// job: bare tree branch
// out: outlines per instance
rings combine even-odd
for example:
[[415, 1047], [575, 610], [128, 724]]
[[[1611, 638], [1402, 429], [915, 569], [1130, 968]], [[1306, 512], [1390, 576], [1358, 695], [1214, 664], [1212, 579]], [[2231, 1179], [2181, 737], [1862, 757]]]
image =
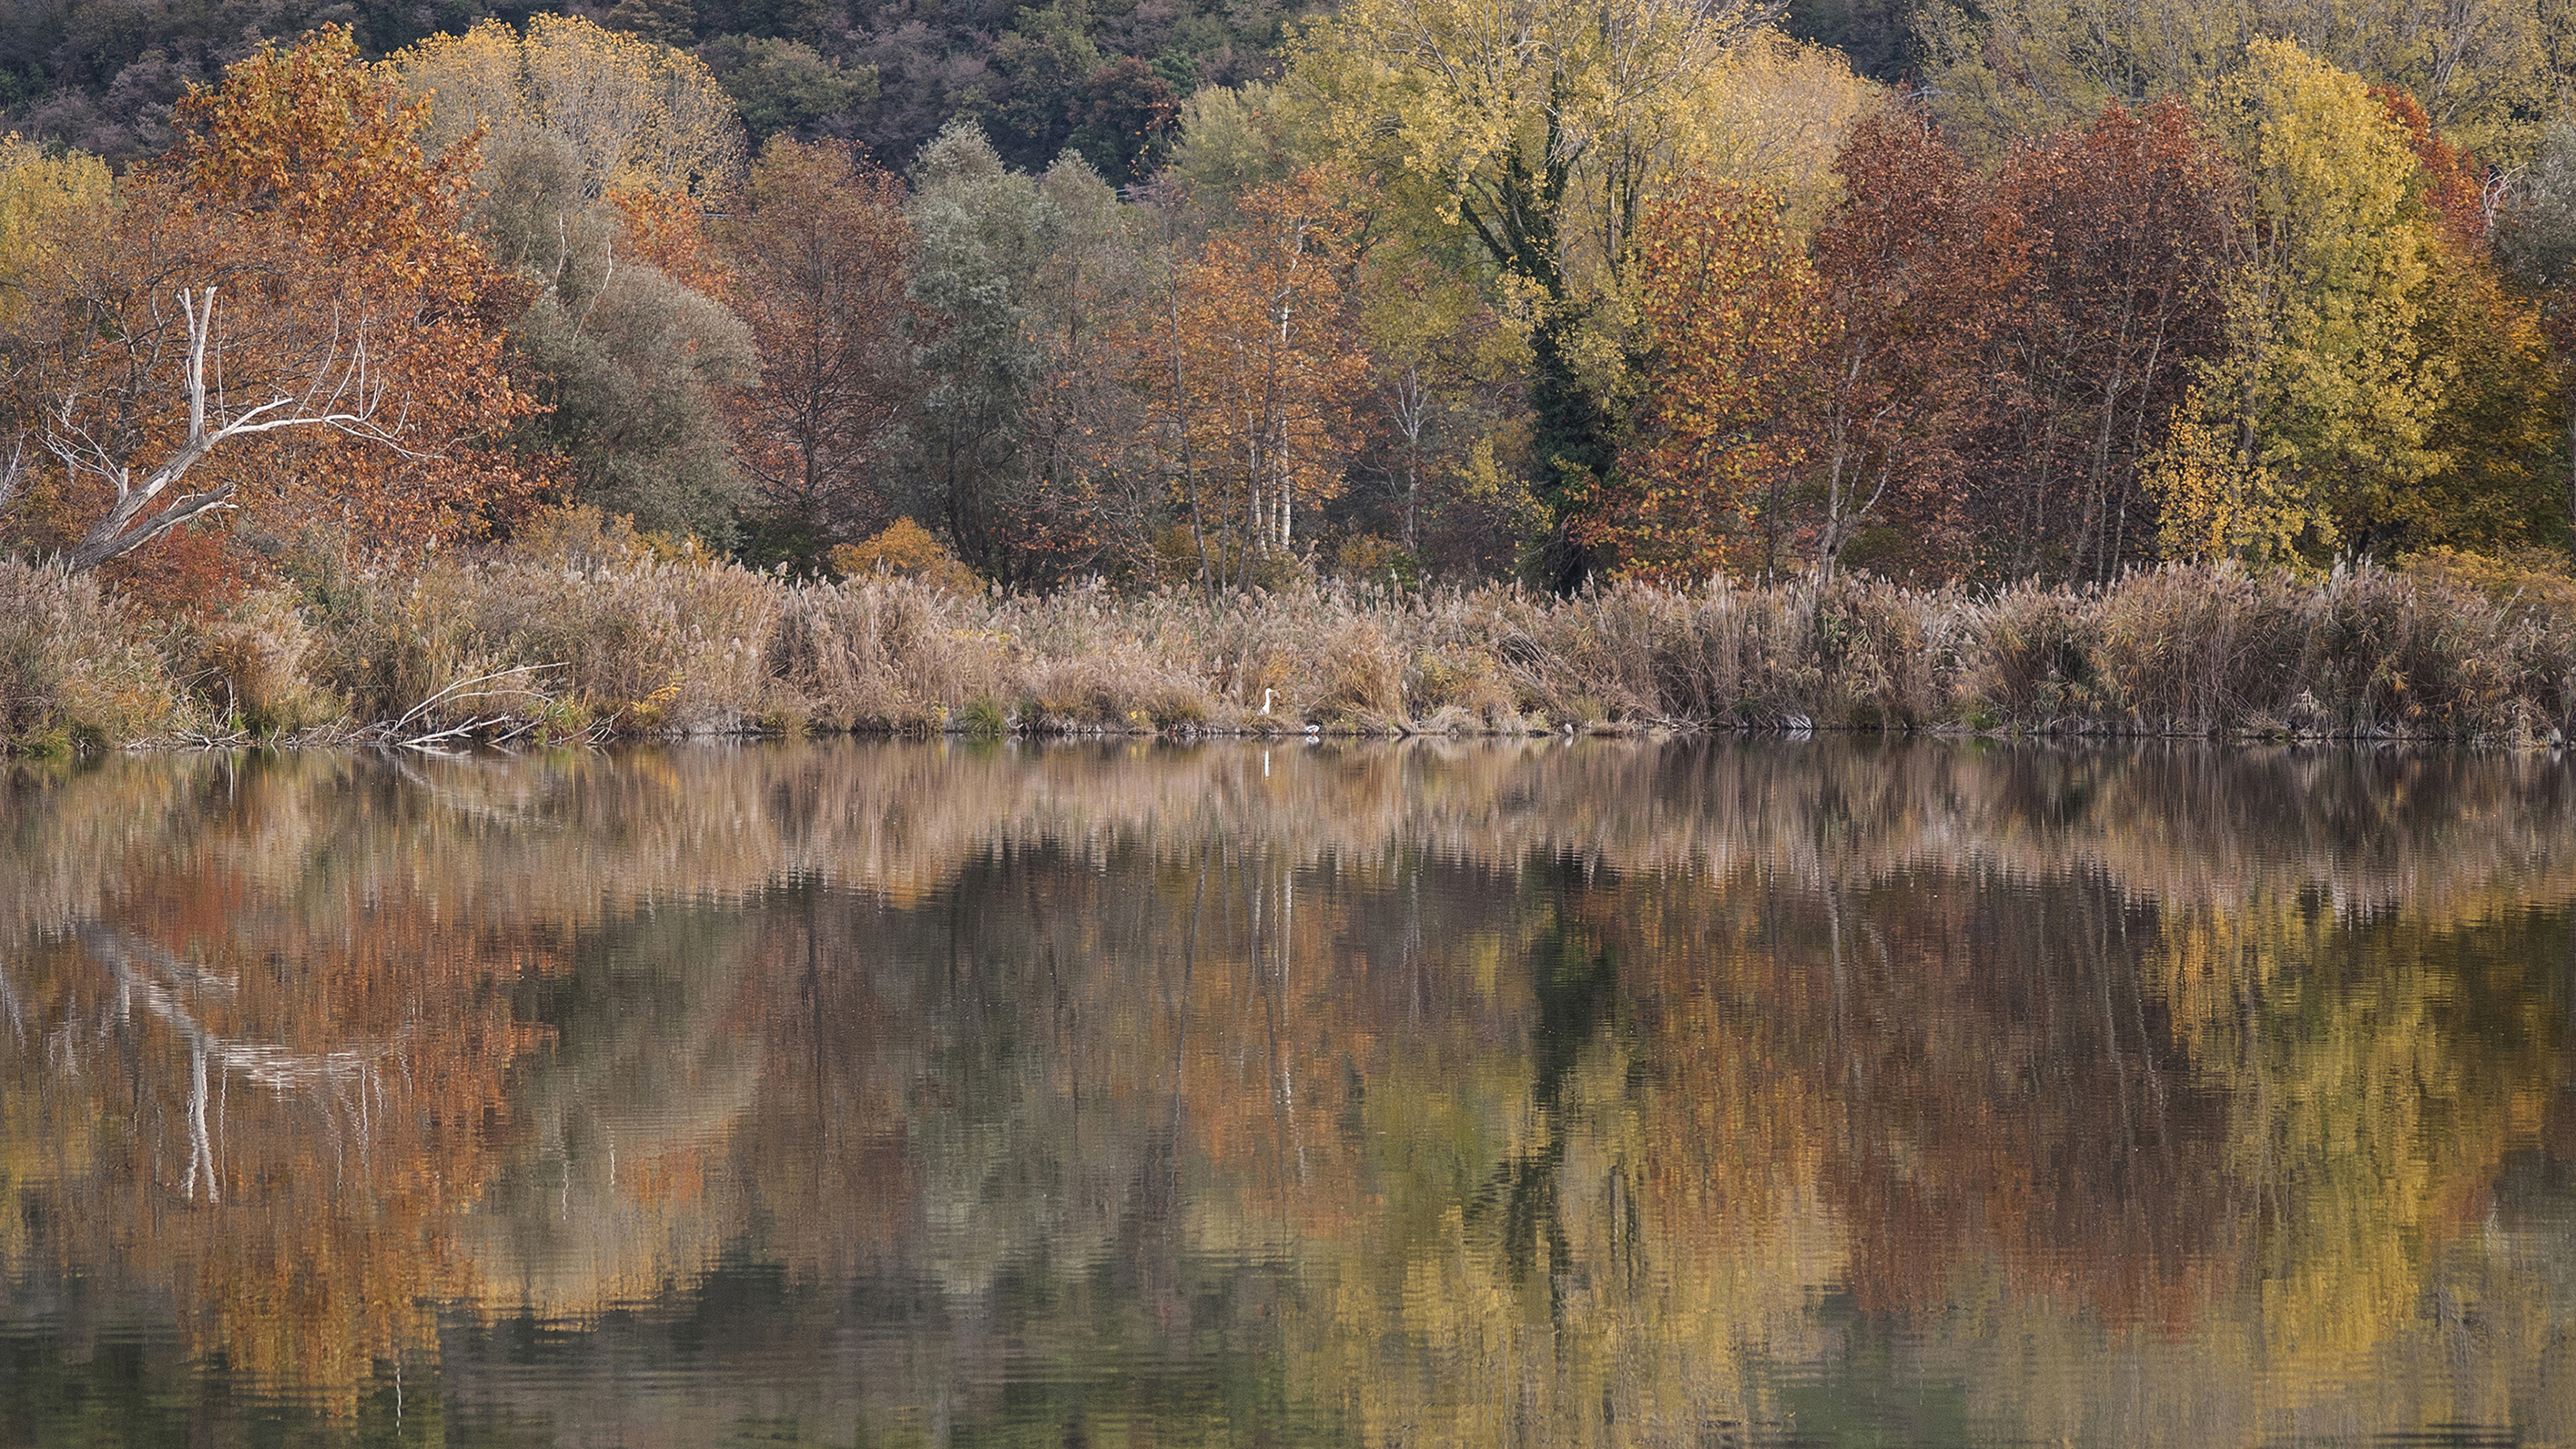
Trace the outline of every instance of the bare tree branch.
[[[136, 460], [100, 439], [78, 422], [82, 395], [77, 386], [66, 387], [36, 439], [74, 476], [92, 476], [109, 484], [115, 501], [67, 556], [73, 570], [86, 570], [139, 548], [187, 522], [234, 507], [235, 485], [229, 481], [193, 492], [179, 487], [188, 472], [217, 448], [232, 440], [298, 428], [322, 428], [400, 449], [400, 416], [391, 428], [376, 421], [388, 388], [374, 371], [363, 318], [351, 322], [335, 308], [328, 339], [303, 374], [300, 393], [275, 387], [264, 401], [236, 408], [221, 393], [221, 355], [215, 329], [218, 288], [177, 290], [187, 335], [184, 384], [189, 415], [184, 439], [136, 482]], [[218, 390], [210, 396], [206, 375], [210, 353], [217, 364]], [[7, 501], [8, 478], [0, 477], [0, 505]], [[149, 373], [148, 359], [138, 359], [138, 370]]]

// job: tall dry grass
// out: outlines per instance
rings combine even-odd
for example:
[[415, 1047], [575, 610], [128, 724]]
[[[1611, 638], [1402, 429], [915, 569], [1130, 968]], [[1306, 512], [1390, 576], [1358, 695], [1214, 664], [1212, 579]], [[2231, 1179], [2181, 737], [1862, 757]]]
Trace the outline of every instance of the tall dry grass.
[[2222, 565], [2170, 565], [2102, 587], [1915, 591], [1863, 576], [1751, 589], [1720, 581], [1685, 591], [1624, 582], [1562, 600], [1506, 586], [1415, 592], [1341, 583], [1215, 594], [1084, 589], [1011, 596], [894, 576], [805, 583], [746, 569], [575, 509], [499, 549], [367, 572], [325, 559], [289, 568], [291, 584], [158, 636], [87, 582], [16, 564], [0, 577], [0, 726], [22, 743], [70, 728], [90, 743], [164, 736], [196, 717], [279, 731], [403, 720], [419, 732], [495, 720], [544, 737], [780, 731], [1513, 733], [1650, 728], [1999, 729], [2043, 733], [2544, 739], [2576, 729], [2576, 585], [2560, 574], [2445, 555], [2402, 571], [2370, 565], [2309, 578]]
[[2042, 732], [2536, 738], [2576, 725], [2576, 612], [2496, 599], [2445, 577], [2366, 567], [2315, 579], [2177, 564], [2100, 588], [1913, 591], [1867, 577], [1760, 590], [1716, 583], [1687, 592], [1623, 583], [1565, 601], [1503, 587], [1413, 594], [1356, 584], [1219, 595], [1167, 590], [1129, 598], [1096, 589], [1029, 597], [954, 593], [903, 579], [769, 587], [777, 601], [758, 694], [730, 694], [739, 718], [802, 716], [830, 729], [1249, 730], [1468, 733], [1618, 727], [2004, 728]]
[[0, 559], [0, 749], [35, 754], [85, 751], [174, 731], [192, 722], [186, 693], [173, 673], [156, 636], [156, 627], [88, 576], [70, 574], [60, 567]]
[[2092, 591], [2013, 589], [1974, 607], [1962, 694], [1995, 721], [2035, 729], [2093, 729], [2204, 736], [2234, 733], [2520, 739], [2567, 731], [2576, 705], [2569, 672], [2576, 663], [2576, 614], [2515, 608], [2439, 576], [2365, 567], [2310, 581], [2222, 566], [2162, 567]]
[[327, 560], [303, 572], [307, 611], [321, 637], [312, 666], [316, 678], [348, 698], [355, 721], [412, 719], [425, 730], [496, 715], [542, 720], [569, 734], [596, 727], [629, 734], [692, 733], [745, 728], [774, 692], [762, 656], [785, 608], [789, 591], [776, 580], [688, 549], [660, 548], [593, 510], [574, 510], [511, 548], [432, 560], [403, 570], [348, 571]]

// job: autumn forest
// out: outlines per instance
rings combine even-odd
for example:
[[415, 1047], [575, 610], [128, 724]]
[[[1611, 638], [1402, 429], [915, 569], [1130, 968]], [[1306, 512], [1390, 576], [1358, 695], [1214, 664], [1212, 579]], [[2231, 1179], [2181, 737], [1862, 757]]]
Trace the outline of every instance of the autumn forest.
[[[910, 657], [906, 701], [873, 721], [1219, 724], [1282, 692], [1309, 722], [1419, 721], [1454, 705], [1486, 726], [1678, 717], [1602, 683], [1549, 692], [1528, 657], [1448, 661], [1402, 646], [1393, 684], [1342, 687], [1128, 617], [1090, 637], [1022, 636], [1022, 663], [1094, 656], [1125, 638], [1153, 661], [1078, 699], [1020, 672], [958, 689], [905, 650], [992, 631], [991, 601], [1092, 590], [1098, 612], [1166, 594], [1424, 601], [1654, 597], [1686, 612], [1713, 590], [1792, 592], [1827, 639], [1892, 590], [1941, 688], [1865, 682], [1878, 722], [2005, 723], [2016, 703], [1977, 681], [2039, 664], [2052, 721], [2540, 733], [2564, 725], [2576, 487], [2576, 129], [2566, 117], [2576, 24], [2552, 4], [2218, 6], [1711, 6], [1651, 0], [1359, 0], [1321, 12], [1079, 4], [955, 14], [825, 0], [626, 0], [581, 12], [134, 3], [28, 5], [0, 26], [0, 378], [5, 732], [22, 746], [366, 721], [553, 733], [863, 717], [789, 681], [812, 650]], [[2113, 677], [2118, 596], [2159, 575], [2172, 595], [2308, 589], [2264, 637], [2305, 672], [2284, 702], [2135, 691]], [[454, 598], [497, 569], [568, 595], [619, 569], [647, 575], [686, 650], [624, 660], [619, 687]], [[2368, 697], [2403, 646], [2328, 595], [2353, 589], [2492, 644], [2456, 707]], [[1850, 713], [1841, 652], [1819, 645], [1775, 714]], [[683, 722], [665, 707], [706, 678], [708, 639], [758, 658], [745, 687]], [[931, 625], [856, 643], [831, 622], [900, 582]]]

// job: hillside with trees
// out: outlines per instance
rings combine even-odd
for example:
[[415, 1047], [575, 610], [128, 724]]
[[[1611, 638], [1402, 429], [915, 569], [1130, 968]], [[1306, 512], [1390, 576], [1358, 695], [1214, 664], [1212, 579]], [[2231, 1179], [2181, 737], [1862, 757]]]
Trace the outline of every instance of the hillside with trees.
[[516, 26], [539, 14], [574, 15], [699, 57], [722, 82], [755, 142], [779, 132], [857, 142], [900, 167], [953, 116], [974, 118], [1015, 166], [1039, 170], [1069, 146], [1122, 182], [1150, 169], [1156, 147], [1167, 143], [1179, 103], [1202, 87], [1233, 85], [1273, 73], [1285, 24], [1304, 12], [1273, 0], [1221, 5], [1195, 0], [1055, 0], [1041, 8], [988, 0], [946, 6], [895, 0], [621, 0], [593, 5], [481, 0], [28, 0], [0, 15], [0, 125], [125, 161], [156, 153], [170, 141], [170, 113], [190, 84], [210, 84], [265, 42], [288, 42], [326, 23], [345, 27], [365, 54], [378, 58], [442, 33], [459, 34], [492, 19]]

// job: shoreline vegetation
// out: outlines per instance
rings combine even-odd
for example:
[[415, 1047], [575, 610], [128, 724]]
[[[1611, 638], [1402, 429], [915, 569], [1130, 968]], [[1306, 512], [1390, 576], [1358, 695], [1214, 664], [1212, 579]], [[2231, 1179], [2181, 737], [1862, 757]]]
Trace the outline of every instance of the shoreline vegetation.
[[2417, 5], [2354, 29], [2322, 11], [2258, 34], [2210, 10], [2207, 60], [2066, 85], [2082, 27], [1967, 21], [1884, 85], [1762, 6], [1539, 5], [1494, 35], [1492, 6], [1350, 0], [1261, 26], [1267, 60], [1226, 76], [1103, 59], [1067, 12], [1047, 72], [1101, 90], [922, 111], [883, 153], [727, 85], [799, 53], [647, 7], [353, 27], [357, 12], [163, 76], [164, 121], [103, 154], [42, 129], [0, 135], [0, 754], [87, 755], [126, 745], [524, 746], [707, 735], [1543, 735], [1759, 730], [2563, 743], [2576, 724], [2576, 140], [2552, 21], [2438, 79], [2393, 58], [2452, 23]]
[[1332, 581], [1217, 593], [1168, 588], [1124, 596], [1101, 585], [1032, 596], [978, 587], [955, 574], [803, 581], [742, 566], [591, 509], [565, 509], [504, 546], [358, 570], [334, 550], [284, 551], [269, 582], [222, 606], [162, 619], [91, 575], [24, 561], [0, 561], [0, 737], [11, 754], [86, 754], [130, 745], [536, 745], [715, 735], [1498, 735], [1754, 730], [2462, 741], [2525, 747], [2560, 744], [2576, 726], [2576, 578], [2540, 559], [2508, 563], [2450, 551], [2306, 574], [2184, 562], [2133, 572], [2108, 585], [1914, 589], [1866, 576], [1677, 588], [1626, 580], [1562, 598], [1506, 585], [1420, 590]]

